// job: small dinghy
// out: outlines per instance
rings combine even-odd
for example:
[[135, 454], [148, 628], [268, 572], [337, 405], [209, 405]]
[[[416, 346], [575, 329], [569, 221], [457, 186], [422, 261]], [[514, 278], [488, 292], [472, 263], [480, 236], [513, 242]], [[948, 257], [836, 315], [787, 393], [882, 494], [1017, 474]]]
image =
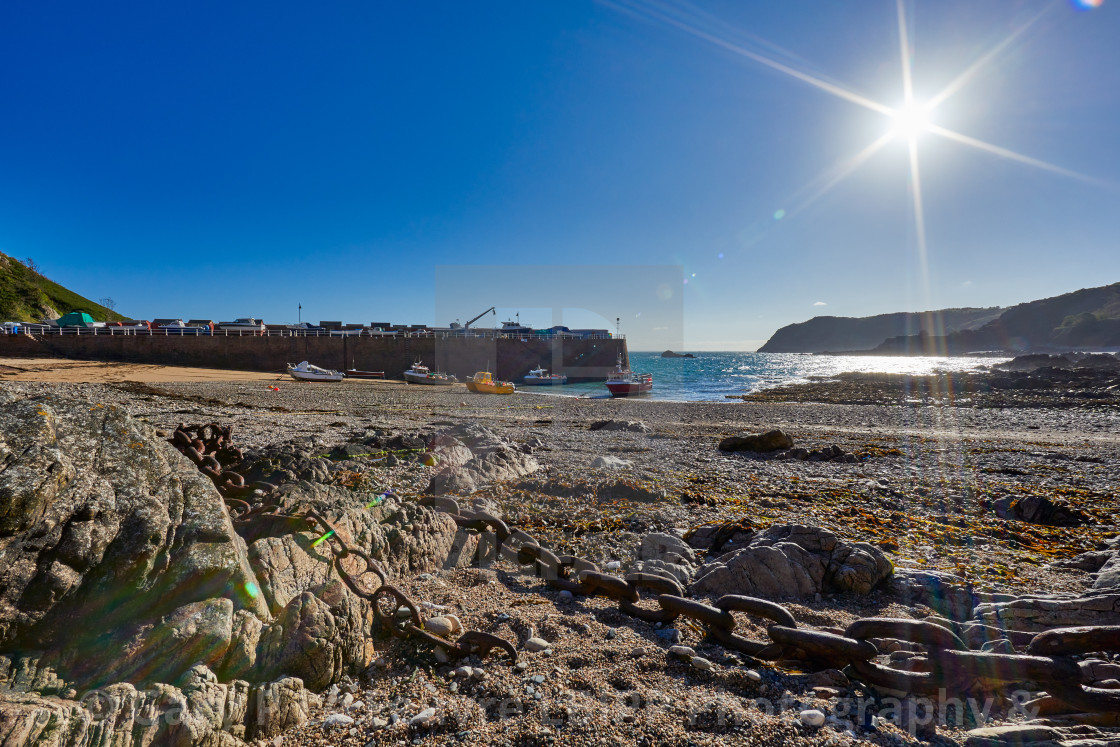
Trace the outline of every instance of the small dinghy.
[[297, 380], [306, 381], [314, 381], [341, 382], [344, 378], [344, 374], [339, 371], [326, 369], [310, 364], [305, 360], [297, 365], [287, 364], [287, 370], [290, 376]]

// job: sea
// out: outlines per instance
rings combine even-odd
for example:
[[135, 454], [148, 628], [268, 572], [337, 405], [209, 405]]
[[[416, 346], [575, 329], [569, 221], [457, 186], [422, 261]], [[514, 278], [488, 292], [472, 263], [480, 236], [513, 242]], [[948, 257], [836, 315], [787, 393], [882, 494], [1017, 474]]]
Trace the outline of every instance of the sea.
[[[672, 401], [712, 401], [733, 402], [727, 396], [746, 394], [781, 385], [806, 382], [813, 378], [829, 378], [845, 372], [870, 372], [924, 375], [939, 372], [957, 372], [983, 369], [1009, 359], [1005, 357], [854, 356], [741, 352], [696, 352], [693, 358], [662, 358], [660, 353], [630, 352], [630, 362], [632, 371], [652, 373], [654, 384], [652, 392], [642, 398]], [[594, 397], [609, 397], [603, 382], [584, 382], [561, 386], [543, 387], [518, 385], [519, 391], [555, 396]]]

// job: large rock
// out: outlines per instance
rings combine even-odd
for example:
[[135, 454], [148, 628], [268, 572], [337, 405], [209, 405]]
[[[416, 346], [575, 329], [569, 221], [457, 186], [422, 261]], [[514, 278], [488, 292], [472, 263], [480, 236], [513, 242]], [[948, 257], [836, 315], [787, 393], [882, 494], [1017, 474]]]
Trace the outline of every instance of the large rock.
[[742, 594], [767, 598], [800, 598], [823, 592], [847, 592], [866, 594], [891, 574], [892, 565], [881, 550], [867, 543], [848, 543], [840, 540], [831, 532], [822, 528], [800, 525], [776, 525], [757, 533], [746, 547], [726, 553], [700, 569], [693, 586], [696, 591], [724, 594]]
[[627, 469], [632, 466], [632, 461], [623, 459], [612, 455], [598, 455], [592, 460], [591, 465], [593, 469], [616, 470]]
[[[432, 450], [442, 468], [432, 477], [426, 492], [430, 494], [468, 494], [484, 484], [501, 480], [514, 480], [536, 471], [540, 466], [536, 459], [522, 449], [483, 426], [472, 424], [464, 424], [439, 434], [433, 440], [435, 446]], [[470, 459], [464, 460], [464, 448], [470, 451]]]
[[[380, 563], [389, 576], [413, 575], [446, 567], [451, 556], [461, 554], [461, 535], [453, 519], [445, 513], [392, 495], [382, 496], [354, 492], [340, 487], [302, 482], [283, 486], [277, 492], [282, 506], [293, 508], [302, 506], [316, 509], [331, 520], [340, 532], [340, 538], [363, 550]], [[249, 557], [260, 581], [264, 598], [274, 615], [301, 592], [324, 583], [332, 574], [329, 562], [333, 554], [328, 543], [320, 542], [321, 531], [292, 532], [282, 527], [278, 533], [257, 538], [248, 548]], [[464, 557], [449, 565], [465, 565], [470, 558]], [[366, 583], [377, 583], [372, 576]]]
[[650, 427], [642, 421], [612, 420], [606, 420], [594, 421], [589, 425], [588, 429], [592, 431], [623, 431], [645, 433], [650, 432]]
[[719, 552], [729, 545], [733, 545], [737, 548], [745, 545], [753, 538], [758, 530], [755, 526], [748, 521], [742, 520], [733, 522], [721, 522], [698, 525], [688, 530], [684, 536], [684, 541], [691, 547], [697, 550], [706, 550], [710, 553]]
[[669, 576], [683, 585], [688, 583], [698, 562], [694, 550], [682, 539], [673, 535], [662, 533], [652, 533], [643, 537], [638, 552], [638, 558], [630, 567], [629, 571]]
[[1000, 518], [1023, 521], [1029, 523], [1060, 527], [1071, 527], [1088, 525], [1093, 523], [1092, 517], [1063, 500], [1032, 495], [1021, 498], [1015, 498], [1006, 496], [995, 501], [993, 505], [996, 513]]
[[998, 627], [1008, 631], [1037, 632], [1059, 627], [1107, 625], [1120, 625], [1120, 593], [1104, 593], [1098, 595], [1069, 599], [1018, 599], [1011, 601], [976, 605], [974, 612], [976, 619], [987, 625]]
[[971, 584], [961, 577], [944, 572], [923, 569], [903, 568], [895, 568], [891, 581], [892, 590], [898, 595], [901, 603], [909, 606], [924, 605], [953, 620], [972, 620], [972, 612], [978, 598]]
[[[221, 496], [195, 466], [145, 426], [120, 411], [89, 402], [52, 397], [22, 399], [0, 390], [0, 682], [0, 745], [185, 744], [230, 745], [240, 739], [271, 736], [307, 718], [310, 697], [303, 684], [318, 689], [367, 667], [372, 657], [372, 607], [343, 583], [336, 568], [340, 562], [371, 590], [380, 582], [374, 574], [359, 575], [360, 561], [354, 556], [337, 561], [332, 550], [338, 538], [365, 551], [393, 578], [472, 562], [478, 537], [458, 529], [451, 517], [412, 502], [301, 480], [283, 484], [272, 493], [280, 513], [312, 508], [333, 522], [339, 537], [324, 540], [323, 529], [296, 518], [260, 517], [235, 529]], [[62, 697], [89, 688], [108, 698], [101, 717]], [[502, 463], [509, 445], [482, 444], [477, 455], [457, 441], [458, 449]], [[310, 477], [320, 472], [317, 460], [301, 454], [290, 466], [306, 458]], [[477, 474], [498, 469], [488, 461]]]
[[643, 560], [659, 560], [684, 565], [695, 565], [698, 561], [694, 550], [682, 539], [673, 535], [658, 532], [645, 535], [642, 539], [639, 549], [639, 558]]
[[966, 747], [1019, 747], [1030, 744], [1047, 743], [1056, 745], [1063, 736], [1058, 730], [1049, 726], [1037, 724], [1012, 724], [999, 726], [975, 728], [967, 732], [965, 743]]
[[295, 677], [283, 677], [272, 682], [263, 684], [252, 693], [247, 721], [250, 728], [249, 735], [261, 738], [273, 737], [288, 729], [304, 724], [309, 718], [311, 699], [301, 680]]
[[[1110, 553], [1111, 556], [1105, 558], [1105, 562], [1096, 570], [1097, 575], [1092, 588], [1100, 590], [1111, 589], [1120, 586], [1120, 553], [1114, 550], [1112, 551], [1100, 551]], [[1094, 562], [1100, 558], [1095, 557], [1091, 560]]]
[[743, 451], [763, 453], [793, 448], [794, 441], [789, 435], [778, 429], [774, 429], [763, 433], [738, 435], [722, 439], [718, 448], [722, 451], [734, 452]]
[[100, 637], [99, 641], [111, 655], [91, 657], [84, 648], [64, 647], [45, 660], [66, 673], [74, 681], [92, 686], [121, 681], [137, 683], [174, 682], [196, 663], [215, 669], [226, 656], [232, 635], [233, 603], [227, 598], [213, 598], [179, 607], [152, 624], [127, 624]]
[[287, 675], [299, 677], [311, 690], [320, 690], [338, 680], [344, 673], [366, 668], [372, 659], [372, 642], [367, 636], [372, 620], [372, 610], [368, 604], [353, 595], [341, 581], [335, 580], [321, 588], [304, 592], [289, 602], [275, 623], [262, 630], [257, 650], [256, 670], [260, 678], [267, 679]]
[[208, 668], [198, 665], [187, 672], [178, 686], [159, 684], [141, 690], [128, 683], [119, 683], [86, 693], [80, 701], [46, 696], [35, 693], [7, 693], [0, 714], [0, 742], [6, 747], [98, 747], [102, 745], [165, 745], [171, 747], [238, 747], [246, 739], [269, 738], [308, 719], [308, 693], [297, 678], [286, 678], [252, 688], [242, 680], [222, 685]]
[[252, 591], [258, 584], [219, 493], [194, 465], [151, 431], [116, 408], [55, 397], [39, 397], [0, 404], [0, 455], [6, 467], [0, 474], [0, 505], [6, 508], [0, 523], [0, 649], [55, 651], [55, 664], [64, 678], [77, 676], [78, 683], [105, 681], [92, 662], [106, 656], [110, 665], [121, 652], [105, 644], [133, 641], [133, 652], [147, 650], [189, 665], [189, 649], [150, 630], [192, 605], [219, 598], [226, 621], [206, 633], [219, 649], [232, 610], [245, 610], [266, 618], [268, 610]]
[[1058, 560], [1048, 564], [1048, 568], [1056, 570], [1076, 570], [1094, 573], [1099, 571], [1117, 556], [1116, 550], [1102, 550], [1085, 552], [1071, 558]]

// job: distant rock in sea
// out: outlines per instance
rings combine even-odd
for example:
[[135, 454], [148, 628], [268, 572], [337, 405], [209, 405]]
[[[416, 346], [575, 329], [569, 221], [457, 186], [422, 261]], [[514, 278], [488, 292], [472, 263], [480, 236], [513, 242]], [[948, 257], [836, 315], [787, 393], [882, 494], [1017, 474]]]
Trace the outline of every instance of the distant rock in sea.
[[671, 350], [665, 350], [661, 355], [662, 358], [695, 358], [694, 354], [688, 353], [681, 354], [675, 352]]

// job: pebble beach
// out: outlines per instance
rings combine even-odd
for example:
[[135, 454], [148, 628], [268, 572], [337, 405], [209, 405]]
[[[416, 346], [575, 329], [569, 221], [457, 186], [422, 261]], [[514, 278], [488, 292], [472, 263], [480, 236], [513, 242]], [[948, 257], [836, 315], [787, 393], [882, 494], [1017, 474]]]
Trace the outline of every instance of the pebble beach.
[[[879, 548], [896, 568], [946, 573], [987, 594], [1079, 596], [1091, 589], [1095, 576], [1068, 561], [1099, 549], [1120, 531], [1116, 515], [1120, 469], [1120, 412], [1112, 400], [1046, 401], [1009, 392], [965, 395], [936, 377], [906, 382], [871, 376], [778, 389], [719, 403], [571, 398], [521, 393], [505, 397], [470, 394], [462, 387], [425, 387], [389, 381], [307, 384], [271, 375], [37, 360], [0, 360], [2, 387], [17, 396], [66, 396], [121, 409], [166, 437], [182, 422], [232, 425], [234, 442], [246, 451], [282, 448], [330, 458], [328, 481], [360, 481], [372, 491], [390, 490], [403, 501], [420, 499], [440, 466], [406, 455], [390, 459], [339, 452], [340, 447], [394, 434], [426, 438], [464, 424], [482, 426], [530, 454], [540, 465], [529, 477], [480, 484], [470, 497], [558, 553], [572, 553], [622, 574], [633, 564], [643, 537], [656, 532], [685, 538], [704, 525], [740, 526], [745, 534], [781, 524], [811, 525]], [[449, 662], [406, 640], [377, 639], [371, 665], [314, 696], [309, 720], [266, 743], [312, 745], [425, 744], [736, 744], [891, 745], [922, 741], [966, 743], [969, 729], [1023, 720], [1000, 705], [987, 716], [931, 727], [851, 712], [852, 704], [875, 698], [838, 672], [792, 672], [728, 652], [690, 625], [660, 626], [625, 616], [611, 600], [560, 593], [506, 560], [481, 568], [456, 568], [392, 580], [431, 611], [455, 615], [466, 628], [496, 633], [524, 649], [530, 639], [544, 640], [548, 647], [523, 653], [516, 668], [499, 659]], [[824, 593], [784, 604], [804, 624], [838, 629], [861, 617], [927, 617], [935, 611], [904, 601], [884, 586], [862, 595]], [[1079, 526], [1050, 526], [1001, 517], [999, 506], [1030, 497], [1054, 499], [1088, 520]], [[775, 429], [789, 435], [799, 453], [762, 454], [719, 450], [723, 438]], [[765, 637], [761, 622], [743, 619], [746, 631]]]

